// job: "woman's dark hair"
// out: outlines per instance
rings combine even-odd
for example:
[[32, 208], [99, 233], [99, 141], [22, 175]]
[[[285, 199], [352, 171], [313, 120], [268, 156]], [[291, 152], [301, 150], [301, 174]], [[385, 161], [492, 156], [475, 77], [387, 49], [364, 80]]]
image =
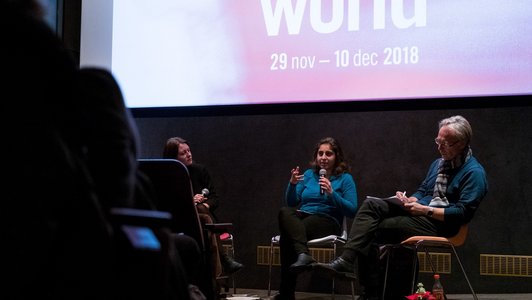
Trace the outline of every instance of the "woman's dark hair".
[[339, 142], [335, 138], [329, 137], [325, 137], [318, 142], [313, 153], [312, 159], [310, 163], [311, 167], [317, 172], [319, 172], [319, 166], [317, 163], [316, 159], [318, 151], [321, 145], [325, 144], [329, 144], [334, 152], [336, 157], [335, 164], [333, 168], [332, 175], [338, 175], [343, 173], [350, 172], [350, 167], [345, 159], [343, 151], [341, 146]]
[[163, 153], [163, 158], [170, 159], [177, 159], [179, 150], [179, 145], [182, 144], [188, 144], [187, 140], [184, 139], [180, 137], [173, 137], [168, 139], [165, 145]]

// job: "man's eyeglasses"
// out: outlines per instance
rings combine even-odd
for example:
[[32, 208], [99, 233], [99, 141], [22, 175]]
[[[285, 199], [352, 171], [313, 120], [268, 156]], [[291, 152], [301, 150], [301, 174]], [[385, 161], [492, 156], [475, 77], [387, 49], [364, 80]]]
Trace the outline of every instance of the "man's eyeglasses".
[[435, 140], [434, 140], [437, 145], [442, 147], [445, 148], [449, 148], [453, 146], [459, 142], [460, 141], [457, 141], [453, 143], [449, 144], [448, 142], [443, 142], [443, 141], [436, 138]]

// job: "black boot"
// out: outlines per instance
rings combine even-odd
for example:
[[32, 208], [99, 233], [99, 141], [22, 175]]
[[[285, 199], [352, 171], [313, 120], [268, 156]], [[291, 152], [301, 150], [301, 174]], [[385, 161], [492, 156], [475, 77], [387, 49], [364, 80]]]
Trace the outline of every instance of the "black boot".
[[290, 271], [296, 273], [312, 269], [313, 266], [316, 262], [311, 255], [310, 255], [306, 253], [300, 253], [298, 256], [297, 261], [290, 266]]
[[234, 259], [227, 255], [222, 255], [221, 258], [221, 262], [223, 270], [224, 275], [229, 275], [234, 273], [238, 271], [243, 268], [243, 264], [240, 263], [234, 260]]

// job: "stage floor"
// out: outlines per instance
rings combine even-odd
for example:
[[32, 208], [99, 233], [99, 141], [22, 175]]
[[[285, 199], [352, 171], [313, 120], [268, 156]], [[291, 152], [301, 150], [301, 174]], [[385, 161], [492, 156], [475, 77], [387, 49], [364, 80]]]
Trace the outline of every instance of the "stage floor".
[[[477, 294], [478, 300], [532, 300], [532, 294]], [[237, 288], [237, 293], [232, 299], [241, 300], [249, 299], [250, 300], [259, 298], [265, 300], [270, 299], [267, 295], [267, 290], [247, 289], [243, 289]], [[307, 293], [303, 292], [296, 292], [296, 300], [327, 300], [331, 299], [331, 295], [329, 294]], [[446, 296], [448, 300], [468, 300], [474, 297], [470, 294], [450, 294]], [[352, 299], [351, 295], [339, 295], [335, 295], [335, 300], [348, 300]], [[271, 292], [273, 297], [277, 292], [276, 290]], [[232, 295], [230, 294], [226, 296], [230, 299]], [[232, 293], [232, 290], [228, 291]]]

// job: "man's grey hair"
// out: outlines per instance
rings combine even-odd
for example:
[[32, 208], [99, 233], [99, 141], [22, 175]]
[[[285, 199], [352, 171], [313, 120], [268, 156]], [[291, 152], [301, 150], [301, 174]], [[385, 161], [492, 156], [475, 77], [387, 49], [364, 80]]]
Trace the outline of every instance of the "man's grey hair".
[[459, 140], [464, 141], [468, 144], [470, 143], [472, 136], [472, 129], [470, 124], [463, 116], [457, 115], [456, 116], [452, 116], [448, 118], [442, 119], [439, 123], [439, 128], [442, 128], [444, 126], [448, 126], [456, 132], [456, 136]]

